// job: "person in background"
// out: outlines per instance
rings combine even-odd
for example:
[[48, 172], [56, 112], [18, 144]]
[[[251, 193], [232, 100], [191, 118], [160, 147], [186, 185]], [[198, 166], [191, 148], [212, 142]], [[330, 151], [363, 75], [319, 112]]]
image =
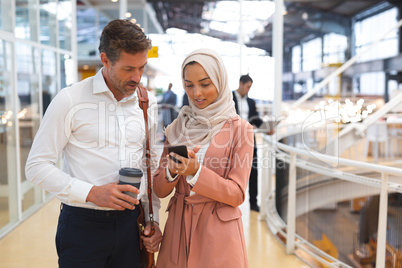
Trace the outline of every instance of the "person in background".
[[[147, 62], [147, 55], [152, 43], [139, 27], [128, 20], [113, 20], [108, 23], [102, 32], [99, 48], [100, 56], [103, 66], [96, 75], [60, 91], [50, 104], [35, 138], [26, 163], [26, 175], [28, 180], [42, 187], [62, 201], [56, 236], [56, 247], [59, 258], [59, 267], [64, 268], [111, 267], [130, 268], [139, 266], [139, 234], [136, 224], [139, 210], [137, 206], [140, 200], [148, 217], [148, 201], [145, 178], [147, 178], [144, 156], [146, 138], [143, 112], [139, 106], [137, 92], [139, 83]], [[157, 124], [157, 105], [155, 96], [149, 93], [149, 123], [152, 173], [156, 171], [158, 161], [155, 143], [155, 135]], [[130, 185], [118, 185], [119, 171], [123, 167], [138, 168], [144, 172], [140, 189]], [[141, 237], [148, 251], [156, 252], [163, 237], [156, 222], [154, 235], [150, 237]], [[154, 194], [152, 198], [155, 222], [159, 221], [160, 200]], [[63, 152], [64, 158], [63, 170], [56, 166], [59, 157]], [[137, 200], [124, 192], [139, 194]], [[150, 227], [148, 220], [145, 233], [149, 235]]]
[[[167, 209], [168, 215], [157, 263], [157, 268], [171, 268], [200, 267], [219, 268], [223, 267], [240, 268], [248, 267], [247, 255], [242, 223], [241, 212], [239, 207], [244, 201], [252, 160], [254, 139], [252, 126], [237, 115], [229, 88], [226, 70], [220, 57], [215, 51], [208, 49], [201, 49], [192, 52], [183, 62], [181, 75], [184, 88], [189, 98], [189, 106], [184, 106], [179, 115], [165, 130], [167, 138], [158, 169], [155, 175], [153, 188], [155, 193], [161, 198], [167, 197], [174, 190]], [[187, 145], [188, 159], [173, 153], [168, 156], [168, 146]], [[175, 163], [169, 156], [177, 157], [182, 163]]]
[[183, 95], [182, 100], [182, 107], [186, 105], [188, 106], [189, 105], [189, 101], [186, 91]]
[[[248, 97], [248, 93], [250, 90], [253, 83], [252, 78], [248, 75], [241, 75], [239, 83], [239, 88], [235, 91], [233, 91], [233, 99], [235, 103], [236, 112], [240, 115], [241, 118], [248, 120], [251, 125], [255, 128], [260, 127], [263, 122], [258, 113], [256, 108], [256, 104], [254, 100]], [[254, 142], [253, 163], [250, 174], [249, 185], [249, 193], [250, 209], [254, 211], [259, 212], [260, 209], [257, 203], [258, 187], [258, 163], [257, 148]]]
[[168, 125], [176, 118], [177, 114], [176, 110], [177, 96], [172, 90], [172, 83], [169, 83], [169, 85], [167, 91], [163, 94], [163, 98], [161, 104], [162, 111], [163, 115], [163, 126], [164, 128]]

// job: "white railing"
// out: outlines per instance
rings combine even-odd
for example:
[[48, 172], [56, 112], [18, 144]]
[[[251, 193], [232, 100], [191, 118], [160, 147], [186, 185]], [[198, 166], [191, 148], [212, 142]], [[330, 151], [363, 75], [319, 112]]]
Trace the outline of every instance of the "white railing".
[[[285, 238], [287, 253], [294, 253], [296, 248], [304, 251], [311, 257], [329, 267], [351, 267], [332, 257], [308, 242], [296, 233], [295, 226], [297, 213], [296, 206], [297, 194], [296, 167], [318, 174], [339, 179], [345, 182], [351, 182], [374, 187], [380, 195], [380, 203], [378, 227], [376, 257], [376, 268], [385, 267], [387, 215], [388, 205], [388, 192], [397, 192], [402, 193], [402, 169], [384, 166], [341, 158], [336, 156], [364, 137], [367, 128], [375, 122], [393, 107], [400, 103], [402, 96], [391, 101], [362, 124], [351, 124], [340, 132], [332, 142], [327, 144], [327, 154], [322, 154], [307, 148], [303, 150], [278, 142], [276, 136], [264, 136], [263, 156], [263, 161], [267, 161], [272, 166], [261, 168], [262, 181], [261, 195], [262, 199], [260, 217], [265, 220], [272, 231]], [[273, 186], [274, 178], [274, 156], [289, 164], [287, 215], [287, 224], [277, 214], [274, 198], [275, 190]], [[294, 109], [307, 100], [357, 61], [360, 57], [378, 44], [391, 32], [402, 26], [402, 19], [396, 25], [375, 41], [366, 49], [350, 59], [319, 83], [310, 91], [290, 106]], [[373, 178], [359, 175], [329, 167], [325, 165], [318, 165], [302, 159], [306, 157], [312, 159], [318, 159], [330, 165], [342, 165], [368, 171], [377, 174], [379, 178]], [[390, 174], [397, 177], [390, 180]], [[292, 128], [297, 132], [297, 128]]]
[[[316, 260], [330, 267], [350, 267], [350, 266], [334, 258], [313, 245], [297, 234], [295, 230], [297, 205], [296, 168], [301, 168], [317, 174], [329, 176], [339, 179], [345, 182], [351, 182], [374, 187], [380, 195], [380, 202], [377, 241], [376, 258], [376, 268], [381, 268], [385, 267], [388, 194], [390, 192], [397, 192], [402, 193], [402, 169], [398, 168], [357, 161], [323, 154], [313, 151], [297, 148], [278, 142], [276, 135], [272, 136], [264, 136], [262, 149], [263, 153], [263, 159], [267, 159], [271, 167], [265, 167], [261, 169], [262, 184], [261, 195], [262, 199], [260, 216], [262, 220], [266, 220], [269, 227], [272, 232], [286, 238], [285, 242], [287, 253], [290, 254], [294, 253], [296, 249], [300, 249]], [[289, 164], [287, 215], [286, 223], [280, 218], [276, 210], [275, 201], [275, 190], [273, 186], [274, 178], [274, 157]], [[375, 178], [358, 175], [330, 167], [334, 165], [353, 167], [359, 170], [365, 170], [377, 174], [379, 178]], [[318, 159], [329, 165], [320, 165], [304, 160], [306, 157], [310, 159]], [[389, 179], [392, 174], [393, 180]]]

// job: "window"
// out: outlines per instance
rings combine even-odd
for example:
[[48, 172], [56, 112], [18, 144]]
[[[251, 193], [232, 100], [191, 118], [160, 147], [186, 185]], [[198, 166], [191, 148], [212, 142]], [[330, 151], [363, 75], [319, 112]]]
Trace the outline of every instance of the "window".
[[292, 72], [296, 73], [301, 71], [301, 46], [296, 46], [292, 48]]
[[57, 15], [59, 30], [59, 48], [67, 50], [71, 50], [71, 41], [72, 19], [72, 5], [71, 0], [59, 0], [58, 2]]
[[16, 135], [15, 130], [16, 118], [13, 112], [13, 105], [14, 101], [13, 94], [13, 80], [8, 78], [13, 77], [12, 72], [13, 68], [12, 63], [12, 44], [8, 42], [0, 40], [0, 191], [3, 193], [0, 197], [0, 230], [11, 223], [17, 222], [18, 218], [13, 204], [17, 204], [18, 202], [16, 192], [17, 188], [15, 182], [17, 181], [16, 146]]
[[302, 45], [303, 49], [303, 57], [302, 70], [304, 71], [308, 71], [320, 69], [321, 67], [322, 59], [321, 61], [322, 55], [322, 45], [321, 38], [317, 38], [307, 42]]
[[38, 41], [37, 24], [38, 24], [37, 19], [37, 9], [35, 8], [36, 4], [36, 0], [19, 0], [15, 1], [16, 7], [16, 16], [15, 21], [16, 25], [15, 32], [15, 36], [22, 39], [34, 41]]
[[[373, 42], [378, 40], [397, 24], [397, 8], [393, 8], [374, 16], [363, 20], [355, 24], [356, 44], [356, 54], [363, 53], [359, 60], [361, 62], [379, 59], [387, 58], [398, 54], [398, 29], [395, 29], [391, 32], [381, 41], [372, 47], [371, 46]], [[376, 95], [383, 95], [385, 90], [385, 74], [382, 72], [377, 72], [375, 73], [365, 73], [360, 76], [360, 85], [359, 92], [361, 94]]]
[[57, 26], [56, 28], [57, 23], [56, 4], [56, 0], [41, 0], [40, 3], [40, 42], [43, 44], [50, 45], [57, 48]]
[[12, 1], [6, 0], [0, 0], [0, 29], [5, 31], [12, 32], [13, 30], [12, 19], [12, 15], [10, 11], [11, 9], [12, 11]]
[[354, 30], [356, 37], [356, 54], [364, 52], [359, 61], [365, 61], [390, 57], [398, 54], [398, 29], [395, 29], [390, 33], [378, 44], [370, 48], [372, 43], [382, 37], [397, 24], [397, 9], [394, 8], [356, 23]]
[[323, 63], [327, 64], [334, 63], [342, 63], [346, 61], [345, 57], [345, 53], [347, 49], [347, 37], [345, 36], [333, 33], [332, 33], [324, 35]]

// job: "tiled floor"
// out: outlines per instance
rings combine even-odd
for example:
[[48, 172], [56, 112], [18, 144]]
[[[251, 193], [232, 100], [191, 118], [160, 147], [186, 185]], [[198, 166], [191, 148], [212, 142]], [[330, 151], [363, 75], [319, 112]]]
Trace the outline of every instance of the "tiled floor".
[[[57, 257], [55, 249], [54, 240], [60, 203], [57, 199], [53, 199], [40, 210], [24, 222], [0, 241], [0, 268], [53, 268], [57, 267]], [[273, 236], [269, 231], [265, 222], [259, 220], [259, 214], [255, 212], [249, 212], [248, 204], [244, 203], [241, 207], [243, 214], [243, 220], [250, 268], [265, 268], [269, 267], [280, 268], [290, 268], [309, 267], [293, 255], [286, 255], [285, 249]], [[165, 208], [168, 203], [168, 198], [162, 199], [161, 218], [161, 223], [166, 220]]]

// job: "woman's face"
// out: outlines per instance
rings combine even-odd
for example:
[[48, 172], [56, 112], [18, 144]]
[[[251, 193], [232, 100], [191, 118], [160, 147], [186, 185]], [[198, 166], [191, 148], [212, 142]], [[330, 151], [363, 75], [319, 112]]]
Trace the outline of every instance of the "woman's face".
[[219, 96], [217, 88], [214, 85], [204, 69], [199, 63], [193, 63], [185, 66], [184, 72], [185, 90], [188, 96], [190, 101], [195, 104], [196, 107], [200, 109], [204, 109], [215, 101]]

